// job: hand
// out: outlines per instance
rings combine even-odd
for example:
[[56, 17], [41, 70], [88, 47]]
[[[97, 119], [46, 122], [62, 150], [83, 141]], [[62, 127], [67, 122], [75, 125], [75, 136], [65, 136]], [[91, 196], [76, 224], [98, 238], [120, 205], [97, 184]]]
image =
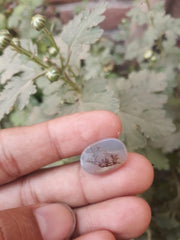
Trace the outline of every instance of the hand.
[[0, 236], [0, 240], [32, 240], [61, 240], [65, 239], [88, 240], [102, 240], [127, 239], [134, 238], [142, 234], [148, 226], [151, 218], [151, 212], [147, 203], [142, 199], [135, 196], [149, 188], [153, 180], [153, 170], [151, 165], [145, 157], [135, 153], [129, 153], [127, 161], [122, 167], [110, 173], [103, 175], [91, 175], [85, 172], [80, 166], [79, 162], [60, 167], [49, 169], [39, 169], [46, 165], [61, 159], [80, 154], [87, 145], [104, 138], [118, 137], [121, 131], [121, 124], [119, 118], [111, 112], [101, 111], [93, 111], [95, 112], [80, 113], [60, 118], [36, 125], [27, 127], [6, 129], [0, 131]]

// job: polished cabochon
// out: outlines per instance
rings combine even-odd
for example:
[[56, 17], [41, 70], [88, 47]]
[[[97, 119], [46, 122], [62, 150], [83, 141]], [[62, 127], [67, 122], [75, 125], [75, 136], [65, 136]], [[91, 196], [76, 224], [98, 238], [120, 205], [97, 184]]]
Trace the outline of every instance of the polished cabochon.
[[80, 159], [81, 167], [87, 172], [93, 174], [99, 174], [114, 170], [115, 169], [119, 167], [126, 161], [127, 157], [127, 151], [125, 145], [119, 139], [113, 138], [107, 138], [94, 143], [85, 148], [81, 155]]

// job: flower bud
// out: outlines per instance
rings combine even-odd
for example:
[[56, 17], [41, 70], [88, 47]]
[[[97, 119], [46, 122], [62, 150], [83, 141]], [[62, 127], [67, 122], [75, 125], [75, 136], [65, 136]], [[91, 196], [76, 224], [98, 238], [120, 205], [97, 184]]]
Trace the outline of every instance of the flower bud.
[[46, 76], [50, 81], [57, 81], [60, 75], [60, 72], [59, 71], [56, 67], [52, 67], [47, 71]]
[[152, 63], [153, 62], [156, 62], [157, 60], [157, 58], [154, 54], [151, 58]]
[[54, 47], [50, 47], [48, 50], [50, 56], [54, 57], [57, 56], [58, 52], [56, 48]]
[[144, 59], [148, 60], [149, 59], [153, 56], [153, 51], [151, 50], [147, 50], [144, 54]]
[[7, 47], [8, 47], [11, 41], [12, 37], [8, 30], [1, 30], [0, 33], [0, 49], [1, 51], [5, 49]]
[[126, 24], [127, 23], [127, 19], [123, 18], [121, 21], [122, 24]]
[[13, 38], [12, 41], [13, 44], [19, 47], [21, 46], [20, 40], [17, 38]]
[[33, 15], [31, 23], [33, 28], [37, 30], [38, 31], [42, 30], [45, 26], [46, 24], [46, 18], [43, 16], [39, 14], [38, 14], [34, 16]]

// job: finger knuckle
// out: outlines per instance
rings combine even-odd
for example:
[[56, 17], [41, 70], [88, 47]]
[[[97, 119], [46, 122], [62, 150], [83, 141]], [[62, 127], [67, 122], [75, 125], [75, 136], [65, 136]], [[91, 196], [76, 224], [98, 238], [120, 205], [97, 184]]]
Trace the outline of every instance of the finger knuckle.
[[0, 168], [2, 173], [10, 180], [12, 180], [20, 176], [21, 174], [21, 170], [18, 164], [18, 163], [17, 159], [13, 156], [13, 153], [7, 148], [8, 144], [6, 144], [6, 135], [5, 137], [1, 131], [0, 138]]

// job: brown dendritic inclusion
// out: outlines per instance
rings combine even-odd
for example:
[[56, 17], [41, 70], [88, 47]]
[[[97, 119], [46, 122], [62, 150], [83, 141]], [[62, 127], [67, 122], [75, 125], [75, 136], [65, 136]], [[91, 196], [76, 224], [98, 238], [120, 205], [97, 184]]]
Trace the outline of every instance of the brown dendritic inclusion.
[[116, 155], [110, 154], [110, 157], [106, 157], [101, 159], [100, 161], [98, 160], [99, 161], [95, 160], [96, 161], [87, 160], [87, 162], [97, 165], [102, 168], [110, 166], [117, 164], [120, 164], [121, 162], [118, 156], [119, 155]]
[[114, 138], [110, 138], [108, 139], [104, 139], [93, 144], [89, 146], [85, 149], [81, 155], [80, 161], [81, 163], [82, 168], [89, 173], [94, 174], [99, 174], [117, 168], [123, 164], [126, 161], [127, 157], [127, 151], [125, 145], [119, 140]]

